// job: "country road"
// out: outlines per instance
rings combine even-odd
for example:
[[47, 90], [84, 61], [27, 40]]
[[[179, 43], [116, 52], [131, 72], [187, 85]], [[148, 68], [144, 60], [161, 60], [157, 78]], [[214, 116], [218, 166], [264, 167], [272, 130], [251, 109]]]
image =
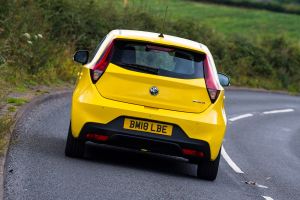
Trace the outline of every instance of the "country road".
[[228, 119], [227, 134], [224, 141], [218, 177], [214, 182], [204, 181], [196, 179], [196, 166], [187, 163], [182, 159], [113, 148], [89, 144], [86, 152], [85, 159], [72, 159], [64, 156], [64, 150], [69, 122], [70, 96], [49, 100], [36, 107], [20, 120], [16, 127], [15, 134], [7, 158], [5, 176], [5, 199], [15, 200], [20, 199], [164, 199], [220, 199], [225, 200], [272, 199], [277, 200], [300, 199], [300, 97], [260, 92], [242, 91], [231, 91], [226, 91], [226, 108]]

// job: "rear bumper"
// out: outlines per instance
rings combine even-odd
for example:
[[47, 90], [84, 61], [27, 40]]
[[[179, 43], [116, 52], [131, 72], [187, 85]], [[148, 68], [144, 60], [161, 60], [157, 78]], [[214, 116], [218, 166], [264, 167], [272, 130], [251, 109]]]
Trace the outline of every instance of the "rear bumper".
[[[75, 138], [80, 137], [82, 132], [86, 129], [86, 124], [96, 124], [100, 127], [98, 129], [102, 128], [117, 119], [123, 116], [127, 116], [133, 118], [137, 118], [152, 121], [177, 125], [186, 136], [181, 138], [186, 138], [193, 144], [196, 144], [202, 147], [202, 142], [207, 143], [210, 154], [210, 159], [215, 160], [218, 155], [225, 133], [227, 120], [225, 115], [223, 97], [224, 99], [224, 93], [222, 90], [217, 101], [208, 107], [204, 112], [198, 113], [190, 113], [159, 109], [112, 100], [102, 97], [96, 88], [91, 82], [88, 70], [79, 77], [81, 80], [74, 91], [72, 101], [71, 115], [72, 133]], [[155, 137], [154, 139], [163, 142], [169, 142], [179, 144], [185, 141], [180, 140], [176, 142], [177, 138], [172, 136], [170, 140]], [[144, 133], [136, 136], [139, 137], [148, 138]], [[127, 135], [127, 131], [122, 131], [122, 135]], [[135, 136], [134, 133], [130, 132], [130, 136]], [[111, 128], [107, 132], [115, 129]], [[123, 125], [118, 126], [123, 128]]]
[[[169, 155], [183, 157], [188, 159], [192, 162], [196, 162], [200, 159], [210, 160], [210, 150], [208, 142], [188, 138], [181, 128], [174, 124], [173, 132], [172, 136], [167, 136], [144, 132], [128, 130], [122, 128], [123, 126], [124, 117], [120, 117], [107, 124], [91, 123], [86, 123], [83, 127], [80, 133], [80, 139], [93, 142], [128, 148], [138, 150], [140, 150]], [[87, 134], [99, 134], [103, 135], [108, 136], [108, 140], [101, 142], [94, 140], [87, 139]], [[203, 157], [199, 158], [199, 157], [187, 155], [182, 153], [182, 149], [189, 149], [196, 150], [203, 153]]]

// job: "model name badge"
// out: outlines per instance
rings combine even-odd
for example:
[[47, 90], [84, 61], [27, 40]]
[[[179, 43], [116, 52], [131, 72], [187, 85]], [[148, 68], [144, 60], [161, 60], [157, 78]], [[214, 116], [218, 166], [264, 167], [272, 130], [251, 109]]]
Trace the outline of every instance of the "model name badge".
[[205, 102], [198, 100], [193, 100], [194, 104], [195, 103], [205, 104]]

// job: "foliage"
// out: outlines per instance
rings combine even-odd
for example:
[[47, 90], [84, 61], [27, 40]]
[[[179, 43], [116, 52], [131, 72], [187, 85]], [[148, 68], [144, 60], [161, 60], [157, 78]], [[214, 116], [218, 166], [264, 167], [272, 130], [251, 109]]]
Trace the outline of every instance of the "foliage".
[[[0, 30], [4, 29], [0, 35], [0, 56], [4, 60], [0, 64], [0, 72], [5, 74], [0, 80], [16, 84], [21, 80], [29, 86], [42, 83], [50, 84], [56, 81], [68, 81], [73, 80], [77, 71], [70, 58], [75, 49], [84, 48], [90, 50], [94, 49], [103, 36], [113, 29], [132, 29], [152, 31], [158, 32], [162, 30], [162, 12], [155, 12], [155, 8], [137, 5], [131, 5], [125, 8], [116, 7], [112, 1], [79, 0], [75, 2], [70, 0], [32, 0], [14, 1], [0, 0], [1, 5], [6, 6], [5, 14], [0, 13]], [[284, 89], [294, 92], [300, 92], [299, 84], [300, 50], [299, 44], [295, 43], [283, 36], [270, 37], [261, 35], [257, 38], [250, 39], [239, 34], [228, 36], [224, 36], [200, 21], [184, 19], [167, 18], [165, 32], [166, 33], [202, 42], [210, 48], [214, 56], [220, 71], [227, 73], [232, 77], [233, 84], [271, 89]]]
[[9, 128], [12, 124], [12, 121], [10, 117], [6, 116], [2, 116], [1, 118], [0, 116], [0, 156], [2, 156], [4, 152], [3, 151], [4, 147], [6, 146], [8, 141], [6, 137], [7, 137], [7, 133], [9, 129]]

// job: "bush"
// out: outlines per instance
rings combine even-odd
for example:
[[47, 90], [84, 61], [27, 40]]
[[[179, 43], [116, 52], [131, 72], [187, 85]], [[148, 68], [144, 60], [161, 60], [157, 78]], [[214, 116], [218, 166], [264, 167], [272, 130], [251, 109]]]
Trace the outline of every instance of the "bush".
[[299, 91], [300, 85], [300, 50], [299, 45], [293, 44], [288, 43], [284, 37], [280, 37], [272, 39], [267, 40], [263, 43], [267, 52], [267, 58], [271, 64], [273, 68], [276, 73], [276, 77], [281, 83], [281, 88], [288, 89], [294, 91], [296, 90]]
[[[31, 84], [42, 83], [50, 84], [58, 80], [69, 81], [75, 77], [76, 71], [70, 58], [75, 49], [83, 48], [92, 50], [103, 36], [113, 29], [133, 29], [160, 32], [162, 28], [162, 14], [158, 14], [148, 8], [143, 8], [136, 6], [130, 6], [123, 9], [117, 8], [111, 0], [105, 3], [92, 0], [79, 0], [75, 2], [70, 0], [37, 0], [15, 1], [1, 0], [1, 8], [5, 14], [0, 13], [0, 64], [5, 65], [5, 69], [15, 69], [6, 72], [8, 80], [17, 82], [22, 78]], [[172, 21], [167, 19], [164, 33], [198, 41], [208, 46], [213, 54], [219, 71], [227, 73], [232, 77], [233, 84], [246, 86], [261, 87], [269, 89], [285, 89], [295, 92], [300, 90], [299, 81], [300, 73], [300, 44], [294, 44], [284, 37], [268, 38], [259, 38], [254, 41], [236, 34], [226, 38], [208, 27], [195, 21], [186, 20]]]

